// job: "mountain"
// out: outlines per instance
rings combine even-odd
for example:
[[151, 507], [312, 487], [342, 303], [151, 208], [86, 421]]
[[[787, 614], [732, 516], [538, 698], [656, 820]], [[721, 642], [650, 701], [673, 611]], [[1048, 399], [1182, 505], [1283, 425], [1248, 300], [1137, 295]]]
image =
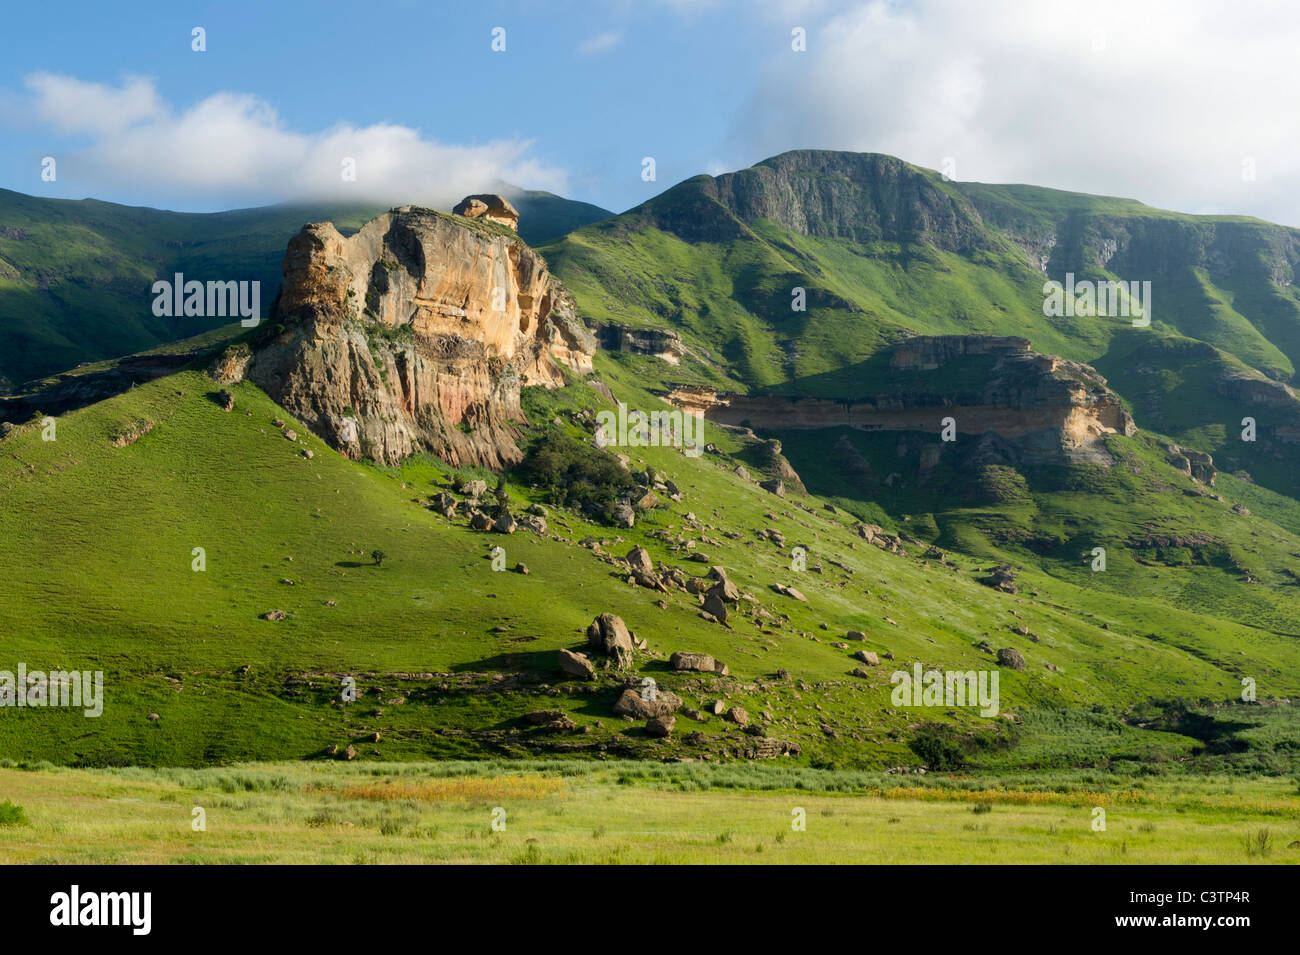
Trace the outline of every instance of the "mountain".
[[[0, 408], [0, 620], [12, 658], [40, 671], [104, 671], [104, 715], [37, 708], [8, 709], [0, 727], [6, 758], [94, 765], [203, 765], [253, 759], [473, 757], [540, 755], [696, 760], [781, 759], [819, 766], [1007, 771], [1085, 767], [1128, 774], [1178, 768], [1276, 773], [1296, 771], [1300, 504], [1285, 486], [1285, 383], [1155, 312], [1149, 329], [1116, 319], [1049, 320], [1026, 236], [1052, 206], [1021, 201], [1021, 226], [993, 225], [987, 200], [891, 158], [809, 153], [776, 158], [755, 171], [687, 181], [641, 207], [533, 250], [502, 222], [403, 206], [349, 230], [314, 222], [285, 240], [283, 294], [259, 328], [229, 327], [54, 379]], [[1000, 694], [985, 708], [897, 697], [898, 674], [938, 671], [998, 677]], [[1225, 434], [1202, 423], [1249, 397], [1268, 447], [1237, 452], [1253, 471], [1223, 469]], [[1178, 433], [1153, 426], [1133, 382], [1187, 426]], [[1234, 307], [1289, 300], [1283, 288], [1253, 291]], [[1206, 252], [1216, 283], [1238, 267]], [[653, 417], [652, 436], [629, 422], [630, 412]], [[697, 435], [682, 408], [705, 412]]]
[[[88, 200], [51, 200], [0, 189], [0, 393], [82, 363], [121, 356], [195, 335], [224, 323], [222, 319], [154, 317], [152, 310], [151, 284], [180, 272], [194, 280], [261, 281], [264, 316], [279, 288], [286, 242], [307, 222], [332, 221], [344, 232], [354, 231], [383, 209], [377, 205], [331, 203], [287, 204], [217, 213], [180, 213]], [[525, 240], [536, 243], [552, 239], [573, 227], [608, 217], [608, 211], [543, 192], [511, 190], [509, 194], [523, 216]]]
[[[1221, 458], [1236, 473], [1292, 496], [1300, 463], [1300, 404], [1291, 388], [1300, 356], [1300, 294], [1294, 283], [1300, 252], [1298, 231], [1243, 217], [1180, 215], [1133, 202], [1028, 187], [948, 182], [936, 173], [883, 155], [804, 151], [783, 154], [735, 174], [693, 177], [623, 215], [576, 230], [542, 249], [589, 319], [613, 328], [669, 330], [682, 338], [683, 363], [655, 371], [663, 388], [686, 383], [752, 393], [852, 400], [870, 397], [875, 379], [862, 377], [874, 358], [909, 336], [969, 334], [1023, 337], [1038, 351], [1095, 366], [1130, 408], [1139, 425]], [[1065, 283], [1151, 282], [1150, 324], [1139, 328], [1130, 317], [1048, 316], [1044, 283]], [[1255, 441], [1240, 440], [1245, 416], [1256, 419]]]

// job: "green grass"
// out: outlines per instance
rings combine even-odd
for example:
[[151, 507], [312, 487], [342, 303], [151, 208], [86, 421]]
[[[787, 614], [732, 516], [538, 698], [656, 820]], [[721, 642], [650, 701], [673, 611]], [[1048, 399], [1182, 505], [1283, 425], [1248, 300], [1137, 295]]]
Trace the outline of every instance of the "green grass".
[[[0, 827], [0, 860], [8, 864], [484, 863], [489, 864], [809, 864], [870, 863], [893, 864], [1296, 864], [1300, 798], [1291, 780], [1210, 776], [1160, 780], [1102, 773], [1063, 773], [1026, 776], [908, 777], [753, 766], [662, 765], [552, 761], [352, 765], [258, 764], [219, 770], [0, 770], [0, 791], [38, 804], [26, 828]], [[1268, 852], [1258, 852], [1259, 833], [1267, 833]]]
[[[0, 618], [8, 634], [4, 667], [104, 669], [106, 706], [98, 720], [63, 710], [9, 709], [0, 725], [0, 748], [9, 758], [86, 765], [212, 765], [251, 759], [319, 759], [327, 746], [353, 744], [362, 760], [538, 755], [565, 746], [580, 754], [736, 757], [752, 738], [720, 719], [682, 720], [672, 741], [655, 741], [609, 713], [622, 685], [611, 675], [584, 689], [561, 680], [554, 651], [582, 645], [585, 626], [600, 612], [617, 612], [651, 646], [637, 666], [702, 710], [718, 698], [747, 708], [772, 736], [799, 744], [799, 765], [862, 766], [919, 765], [911, 744], [917, 724], [933, 720], [1000, 738], [1001, 765], [1038, 764], [1032, 711], [1096, 705], [1117, 716], [1150, 699], [1229, 702], [1239, 696], [1238, 673], [1257, 674], [1261, 701], [1296, 696], [1293, 637], [1219, 607], [1188, 607], [1182, 591], [1152, 588], [1140, 579], [1115, 588], [1022, 561], [1021, 596], [999, 595], [974, 581], [989, 566], [983, 556], [952, 553], [944, 566], [912, 542], [905, 557], [884, 553], [856, 537], [851, 514], [774, 497], [731, 473], [746, 440], [709, 426], [706, 436], [724, 452], [693, 460], [670, 448], [632, 449], [632, 457], [667, 473], [686, 498], [650, 512], [632, 531], [613, 531], [561, 509], [551, 514], [551, 538], [478, 534], [421, 506], [453, 472], [429, 457], [389, 470], [351, 462], [327, 448], [250, 384], [234, 385], [235, 411], [221, 412], [206, 376], [185, 371], [60, 418], [57, 442], [42, 442], [38, 425], [23, 426], [0, 446], [0, 572], [11, 585]], [[896, 667], [990, 668], [979, 641], [1022, 649], [1030, 669], [1001, 672], [1002, 712], [1019, 715], [1025, 727], [960, 711], [911, 711], [891, 706], [888, 662], [865, 680], [848, 675], [856, 661], [832, 645], [851, 629], [867, 633], [867, 648], [894, 653]], [[615, 567], [578, 542], [590, 535], [621, 556], [635, 544], [695, 575], [707, 566], [687, 561], [687, 539], [727, 570], [767, 616], [740, 616], [726, 629], [700, 619], [692, 598], [629, 587]], [[1130, 729], [1122, 747], [1092, 740], [1078, 749], [1096, 764], [1155, 749], [1178, 757], [1196, 748], [1191, 736]], [[590, 388], [526, 392], [529, 419], [543, 423], [603, 402]], [[600, 357], [598, 374], [633, 407], [654, 403], [620, 356]], [[676, 649], [708, 652], [730, 665], [730, 678], [673, 674], [663, 661]], [[523, 712], [566, 709], [580, 726], [574, 736], [549, 737], [522, 724]], [[531, 574], [493, 573], [488, 549], [499, 544]], [[1300, 550], [1291, 533], [1254, 517], [1246, 526], [1275, 538], [1275, 547]], [[797, 542], [809, 548], [809, 571], [791, 571], [789, 550]], [[337, 690], [344, 675], [356, 678], [361, 699], [340, 704]], [[809, 597], [806, 605], [771, 592], [772, 583], [793, 583]], [[511, 483], [515, 506], [546, 496], [544, 490]], [[298, 430], [299, 443], [288, 442], [271, 422], [279, 416]], [[784, 548], [756, 538], [766, 526], [786, 535]], [[115, 447], [115, 436], [152, 425], [136, 442]], [[191, 570], [195, 547], [206, 549], [206, 571]], [[1021, 624], [1042, 637], [1037, 644], [1010, 631]], [[1183, 572], [1194, 581], [1218, 570], [1193, 567]], [[258, 619], [272, 609], [288, 614], [281, 623]], [[1284, 772], [1290, 752], [1283, 749], [1271, 766]]]

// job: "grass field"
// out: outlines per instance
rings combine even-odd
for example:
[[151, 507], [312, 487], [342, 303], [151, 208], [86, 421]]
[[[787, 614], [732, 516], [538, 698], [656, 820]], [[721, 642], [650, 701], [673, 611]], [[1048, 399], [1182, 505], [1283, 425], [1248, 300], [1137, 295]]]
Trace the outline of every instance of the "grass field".
[[[231, 863], [756, 864], [833, 863], [1300, 864], [1300, 794], [1293, 779], [1200, 776], [1158, 779], [1084, 772], [997, 777], [924, 777], [740, 765], [552, 761], [391, 764], [254, 764], [203, 770], [0, 768], [0, 863]], [[203, 809], [203, 831], [196, 830], [196, 808]]]

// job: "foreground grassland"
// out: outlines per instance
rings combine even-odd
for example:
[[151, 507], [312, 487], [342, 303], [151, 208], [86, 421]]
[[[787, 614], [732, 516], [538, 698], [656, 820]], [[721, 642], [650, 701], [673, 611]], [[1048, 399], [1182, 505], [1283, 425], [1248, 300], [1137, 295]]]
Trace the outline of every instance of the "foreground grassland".
[[[0, 769], [0, 863], [158, 864], [339, 863], [653, 864], [660, 863], [962, 863], [1115, 864], [1300, 863], [1300, 796], [1294, 779], [1193, 776], [1154, 779], [1097, 772], [991, 776], [904, 776], [751, 765], [653, 764], [631, 762], [497, 761], [483, 763], [355, 764], [251, 764], [224, 769], [147, 770]], [[206, 831], [193, 830], [194, 807], [205, 810]], [[1097, 807], [1105, 810], [1105, 832], [1092, 827]], [[493, 831], [494, 812], [504, 811], [504, 831]], [[802, 809], [807, 827], [798, 832], [791, 823]]]

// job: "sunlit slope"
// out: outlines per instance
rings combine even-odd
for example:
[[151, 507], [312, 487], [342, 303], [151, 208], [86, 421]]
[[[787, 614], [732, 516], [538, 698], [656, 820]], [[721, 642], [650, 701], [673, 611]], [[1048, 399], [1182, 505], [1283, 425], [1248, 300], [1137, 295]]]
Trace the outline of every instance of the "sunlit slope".
[[[598, 527], [562, 511], [551, 511], [551, 538], [478, 534], [421, 506], [451, 472], [425, 459], [392, 473], [348, 461], [326, 447], [249, 384], [234, 385], [235, 410], [222, 412], [205, 375], [185, 371], [60, 418], [55, 442], [42, 441], [39, 425], [24, 426], [0, 444], [0, 631], [5, 634], [3, 667], [104, 669], [107, 703], [98, 720], [55, 709], [0, 711], [0, 750], [6, 757], [78, 763], [195, 764], [244, 758], [302, 758], [351, 743], [366, 758], [542, 752], [561, 746], [585, 754], [691, 754], [683, 735], [696, 730], [720, 750], [744, 745], [747, 735], [719, 719], [681, 719], [673, 741], [659, 742], [611, 715], [622, 681], [605, 675], [588, 691], [564, 679], [556, 667], [557, 648], [582, 648], [584, 628], [598, 612], [618, 613], [650, 646], [636, 666], [701, 709], [717, 698], [746, 707], [768, 736], [797, 742], [803, 761], [872, 765], [916, 762], [907, 744], [917, 724], [934, 720], [986, 731], [1012, 724], [961, 711], [896, 709], [890, 704], [888, 674], [894, 667], [994, 668], [977, 643], [1022, 649], [1028, 668], [1002, 671], [1002, 711], [1031, 714], [1045, 707], [1098, 705], [1118, 711], [1150, 698], [1236, 699], [1238, 671], [1260, 672], [1262, 697], [1297, 693], [1294, 639], [1141, 596], [1123, 596], [1023, 567], [1017, 597], [975, 583], [989, 564], [953, 554], [947, 567], [905, 536], [906, 557], [886, 553], [857, 537], [850, 515], [823, 510], [818, 500], [779, 499], [732, 473], [741, 439], [710, 430], [723, 453], [692, 460], [674, 449], [630, 449], [631, 457], [665, 471], [684, 490], [684, 501], [655, 509], [628, 532]], [[702, 575], [680, 542], [689, 537], [771, 616], [734, 615], [728, 628], [701, 619], [694, 598], [629, 586], [624, 572], [578, 542], [592, 534], [617, 556], [642, 542], [656, 559]], [[601, 404], [596, 392], [579, 386], [529, 396], [534, 421]], [[636, 363], [600, 356], [597, 370], [623, 399], [646, 406]], [[728, 678], [670, 673], [665, 660], [676, 649], [708, 652], [729, 664]], [[861, 647], [895, 654], [863, 680], [848, 673], [859, 663], [833, 645], [851, 628], [868, 634]], [[539, 708], [567, 710], [580, 727], [571, 737], [545, 737], [519, 719]], [[487, 553], [496, 544], [530, 573], [493, 572]], [[1107, 745], [1118, 754], [1148, 746], [1126, 729]], [[792, 571], [789, 550], [800, 542], [819, 570]], [[339, 681], [356, 678], [360, 702], [340, 705]], [[796, 586], [807, 603], [772, 592], [773, 582]], [[784, 534], [784, 547], [757, 538], [768, 526]], [[193, 570], [194, 548], [204, 548], [206, 570]], [[517, 507], [537, 493], [512, 486]], [[281, 622], [259, 619], [275, 609], [288, 615]], [[702, 523], [685, 532], [688, 511]], [[273, 422], [297, 431], [291, 442]]]

